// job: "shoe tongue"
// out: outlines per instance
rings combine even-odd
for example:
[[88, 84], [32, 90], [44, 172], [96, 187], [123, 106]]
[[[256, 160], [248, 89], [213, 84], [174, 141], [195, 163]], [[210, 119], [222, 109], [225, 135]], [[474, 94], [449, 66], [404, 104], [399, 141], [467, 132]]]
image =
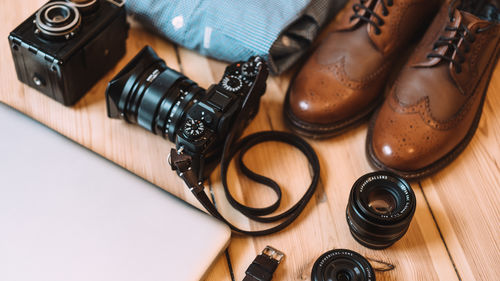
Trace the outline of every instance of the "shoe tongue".
[[471, 24], [474, 24], [482, 22], [488, 24], [492, 23], [486, 19], [480, 17], [467, 11], [461, 10], [459, 10], [460, 13], [462, 17], [461, 22], [464, 26], [470, 27]]
[[468, 26], [472, 23], [474, 23], [482, 20], [478, 18], [478, 17], [469, 12], [463, 10], [459, 10], [460, 14], [462, 15], [462, 19], [461, 21], [463, 25]]

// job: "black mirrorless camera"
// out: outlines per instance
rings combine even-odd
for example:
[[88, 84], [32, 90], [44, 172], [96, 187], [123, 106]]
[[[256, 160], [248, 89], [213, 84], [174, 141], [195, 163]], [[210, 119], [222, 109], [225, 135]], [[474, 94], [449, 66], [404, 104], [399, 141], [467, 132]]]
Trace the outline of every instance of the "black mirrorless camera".
[[[263, 60], [259, 57], [253, 57], [248, 60], [232, 64], [227, 67], [221, 81], [205, 90], [182, 74], [166, 66], [164, 60], [160, 59], [151, 47], [147, 46], [109, 83], [106, 93], [108, 116], [112, 118], [122, 118], [128, 122], [138, 124], [144, 128], [175, 143], [177, 148], [192, 157], [192, 166], [200, 181], [208, 176], [212, 169], [216, 166], [221, 155], [225, 139], [233, 128], [236, 130], [235, 135], [239, 135], [257, 112], [261, 96], [265, 93], [268, 70]], [[241, 122], [235, 122], [236, 117], [240, 117]]]
[[126, 19], [126, 14], [123, 0], [58, 0], [48, 2], [36, 12], [10, 33], [9, 40], [17, 74], [20, 81], [38, 90], [48, 96], [66, 105], [71, 105], [75, 103], [107, 72], [125, 55], [125, 43], [129, 29]]

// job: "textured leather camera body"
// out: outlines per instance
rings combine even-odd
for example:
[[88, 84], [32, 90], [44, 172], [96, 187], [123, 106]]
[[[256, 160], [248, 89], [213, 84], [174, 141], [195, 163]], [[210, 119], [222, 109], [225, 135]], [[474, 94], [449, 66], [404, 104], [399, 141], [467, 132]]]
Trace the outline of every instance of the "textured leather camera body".
[[[65, 3], [71, 5], [71, 1], [50, 1], [40, 9], [50, 5], [58, 6], [42, 13], [36, 12], [11, 32], [9, 36], [9, 41], [18, 78], [22, 82], [65, 105], [73, 105], [124, 56], [126, 48], [125, 44], [129, 27], [126, 21], [126, 14], [123, 2], [98, 0], [97, 7], [91, 14], [80, 13], [79, 26], [63, 38], [52, 38], [42, 35], [35, 21], [40, 21], [40, 15], [50, 17], [53, 22], [57, 23], [63, 20], [70, 8], [64, 8]], [[61, 16], [50, 14], [57, 12], [56, 8], [61, 10]]]

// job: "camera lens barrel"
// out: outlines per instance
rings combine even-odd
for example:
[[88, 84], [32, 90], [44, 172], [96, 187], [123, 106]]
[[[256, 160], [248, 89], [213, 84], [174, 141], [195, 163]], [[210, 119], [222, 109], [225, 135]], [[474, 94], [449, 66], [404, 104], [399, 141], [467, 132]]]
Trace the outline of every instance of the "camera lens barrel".
[[120, 117], [131, 123], [135, 123], [152, 132], [175, 142], [175, 133], [179, 126], [187, 108], [193, 104], [197, 97], [206, 91], [182, 74], [168, 67], [163, 60], [158, 57], [151, 47], [147, 46], [136, 55], [132, 60], [109, 84], [106, 92], [109, 117], [115, 118]]
[[346, 212], [346, 217], [352, 236], [361, 244], [369, 248], [376, 249], [383, 249], [390, 246], [404, 236], [409, 226], [415, 212], [416, 206], [416, 199], [413, 191], [410, 186], [405, 180], [394, 174], [387, 172], [381, 171], [364, 175], [355, 182], [351, 190]]
[[362, 256], [354, 251], [343, 249], [334, 249], [336, 250], [329, 251], [320, 256], [315, 263], [312, 270], [311, 277], [311, 281], [376, 281], [373, 268], [367, 260]]

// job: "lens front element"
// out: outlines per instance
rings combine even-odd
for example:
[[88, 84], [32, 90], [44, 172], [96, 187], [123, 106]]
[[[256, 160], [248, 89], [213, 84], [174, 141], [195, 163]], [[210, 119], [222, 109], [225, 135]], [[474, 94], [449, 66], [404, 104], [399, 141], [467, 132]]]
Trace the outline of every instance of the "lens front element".
[[69, 39], [74, 36], [81, 23], [81, 16], [77, 8], [71, 4], [63, 1], [57, 1], [55, 2], [51, 2], [39, 9], [35, 16], [35, 20], [36, 28], [35, 32], [46, 39], [61, 39], [59, 38]]
[[371, 191], [368, 195], [368, 206], [372, 210], [378, 214], [385, 215], [389, 214], [396, 209], [396, 200], [393, 194], [385, 188], [379, 187]]

